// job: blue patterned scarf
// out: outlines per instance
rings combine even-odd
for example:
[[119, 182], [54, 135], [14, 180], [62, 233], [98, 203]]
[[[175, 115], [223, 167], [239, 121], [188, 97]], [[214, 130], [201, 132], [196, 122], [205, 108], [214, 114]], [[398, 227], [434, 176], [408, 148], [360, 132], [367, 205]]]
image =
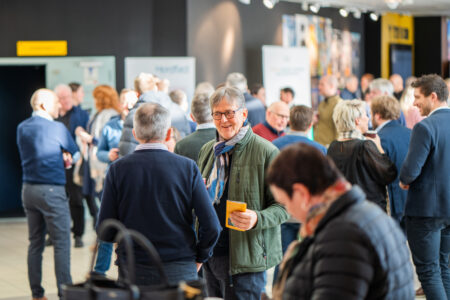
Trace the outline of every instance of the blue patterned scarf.
[[219, 204], [224, 191], [225, 186], [228, 179], [228, 172], [227, 171], [230, 166], [230, 159], [229, 152], [234, 148], [237, 143], [241, 141], [246, 134], [250, 126], [246, 120], [243, 125], [244, 125], [236, 135], [230, 140], [226, 141], [218, 135], [217, 141], [214, 146], [214, 153], [215, 159], [211, 173], [208, 179], [206, 187], [211, 200], [215, 204]]

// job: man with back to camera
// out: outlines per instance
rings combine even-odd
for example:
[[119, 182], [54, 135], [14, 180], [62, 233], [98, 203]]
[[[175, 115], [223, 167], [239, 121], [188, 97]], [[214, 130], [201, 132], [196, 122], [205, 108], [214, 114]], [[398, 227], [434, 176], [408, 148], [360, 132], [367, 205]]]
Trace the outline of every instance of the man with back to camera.
[[[171, 139], [170, 112], [159, 104], [153, 103], [144, 103], [136, 111], [134, 117], [133, 135], [139, 143], [134, 152], [112, 163], [106, 177], [99, 217], [99, 225], [105, 220], [110, 218], [119, 220], [128, 228], [141, 232], [153, 243], [161, 258], [170, 283], [175, 284], [182, 280], [187, 281], [197, 279], [197, 272], [201, 266], [212, 254], [212, 250], [217, 241], [221, 228], [198, 168], [194, 161], [169, 152], [163, 142]], [[160, 283], [158, 271], [153, 267], [146, 253], [136, 249], [135, 253], [136, 263], [136, 285], [151, 285]], [[197, 237], [194, 228], [193, 209], [199, 224]], [[104, 241], [112, 241], [113, 237], [106, 237]], [[122, 252], [118, 250], [119, 258], [122, 258]], [[119, 273], [123, 272], [119, 265]]]
[[448, 147], [450, 143], [450, 110], [447, 105], [447, 100], [449, 93], [444, 80], [437, 75], [425, 75], [413, 82], [415, 100], [413, 104], [419, 108], [421, 115], [428, 117], [415, 125], [411, 134], [409, 150], [400, 173], [400, 186], [408, 191], [405, 210], [406, 232], [417, 274], [427, 299], [450, 299], [450, 273], [449, 269], [450, 237], [450, 190], [448, 186], [450, 181], [450, 173], [448, 167], [450, 163], [450, 153]]
[[55, 272], [58, 290], [58, 297], [62, 296], [61, 284], [71, 284], [70, 265], [70, 213], [65, 188], [66, 179], [64, 167], [77, 160], [79, 156], [78, 149], [68, 130], [59, 122], [52, 121], [58, 117], [59, 104], [58, 99], [55, 93], [47, 89], [39, 89], [31, 96], [31, 105], [33, 109], [33, 113], [31, 117], [20, 123], [17, 129], [17, 140], [23, 173], [22, 199], [25, 212], [27, 217], [29, 241], [28, 254], [28, 278], [34, 300], [45, 300], [44, 289], [41, 284], [42, 280], [42, 254], [44, 249], [45, 235], [48, 231], [54, 246], [54, 256]]
[[207, 94], [196, 94], [192, 100], [191, 107], [191, 118], [198, 124], [196, 131], [178, 142], [175, 147], [175, 153], [189, 158], [197, 162], [198, 157], [200, 150], [205, 143], [215, 138], [216, 134], [216, 130], [211, 113], [211, 110], [209, 104], [209, 98]]
[[248, 121], [250, 122], [251, 128], [265, 121], [265, 107], [259, 99], [254, 97], [248, 93], [247, 79], [243, 74], [235, 72], [236, 73], [231, 73], [227, 76], [225, 85], [228, 87], [232, 87], [236, 88], [241, 91], [244, 95], [245, 100], [245, 104], [248, 111]]
[[[411, 130], [395, 121], [399, 118], [401, 108], [399, 102], [391, 96], [379, 96], [372, 100], [371, 108], [372, 114], [372, 122], [380, 138], [381, 145], [385, 153], [396, 166], [397, 170], [400, 170], [408, 151]], [[399, 187], [399, 173], [396, 179], [392, 182], [388, 184], [388, 189], [390, 209], [390, 214], [399, 224], [402, 229], [405, 230], [404, 217], [404, 210], [407, 196], [407, 192], [403, 190]]]
[[266, 118], [264, 122], [257, 125], [252, 128], [253, 132], [258, 135], [269, 141], [272, 141], [277, 138], [285, 134], [284, 130], [286, 129], [288, 123], [289, 117], [289, 107], [286, 103], [282, 101], [278, 101], [271, 104], [268, 108], [266, 112]]

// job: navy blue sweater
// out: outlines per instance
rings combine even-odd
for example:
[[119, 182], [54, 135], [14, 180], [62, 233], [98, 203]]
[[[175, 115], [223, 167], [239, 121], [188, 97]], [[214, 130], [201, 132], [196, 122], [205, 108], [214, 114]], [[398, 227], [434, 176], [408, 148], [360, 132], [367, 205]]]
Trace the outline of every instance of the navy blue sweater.
[[[154, 244], [163, 262], [178, 261], [190, 261], [204, 262], [211, 256], [213, 248], [219, 236], [221, 229], [219, 221], [208, 195], [200, 173], [194, 161], [164, 150], [139, 150], [123, 157], [112, 164], [106, 177], [99, 216], [98, 225], [104, 220], [111, 218], [119, 220], [127, 227], [142, 233]], [[136, 262], [140, 264], [151, 264], [145, 254], [141, 252], [139, 248], [135, 248]], [[198, 239], [196, 239], [192, 210], [194, 210], [199, 222]], [[110, 237], [105, 238], [110, 241]]]
[[39, 116], [34, 116], [25, 120], [18, 125], [17, 132], [17, 140], [23, 173], [23, 182], [35, 184], [45, 184], [64, 185], [66, 182], [62, 150], [62, 148], [73, 155], [79, 150], [69, 132], [62, 123], [49, 120]]

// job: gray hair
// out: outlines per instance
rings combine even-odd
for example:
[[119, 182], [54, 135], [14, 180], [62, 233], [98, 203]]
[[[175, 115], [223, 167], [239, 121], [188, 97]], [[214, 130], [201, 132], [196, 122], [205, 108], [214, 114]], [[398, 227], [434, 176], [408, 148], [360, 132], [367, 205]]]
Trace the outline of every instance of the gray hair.
[[338, 132], [345, 132], [355, 130], [356, 128], [355, 120], [362, 117], [366, 112], [366, 102], [359, 100], [347, 100], [345, 101], [341, 101], [335, 106], [332, 118], [335, 124], [336, 128]]
[[227, 76], [226, 81], [226, 86], [229, 87], [233, 87], [238, 89], [243, 93], [245, 93], [247, 90], [247, 80], [245, 76], [241, 73], [235, 72], [236, 73], [231, 73]]
[[72, 90], [69, 85], [65, 84], [58, 84], [54, 89], [55, 94], [59, 95], [58, 94], [63, 90], [64, 90], [68, 91], [71, 95], [72, 91]]
[[379, 91], [384, 95], [393, 96], [394, 90], [394, 88], [392, 84], [389, 80], [381, 78], [377, 78], [370, 83], [369, 86], [370, 91], [378, 90]]
[[211, 109], [209, 105], [209, 97], [208, 95], [204, 93], [199, 93], [201, 94], [196, 94], [192, 100], [191, 107], [191, 112], [195, 119], [198, 124], [200, 124], [209, 123], [213, 121], [213, 119], [211, 115]]
[[210, 98], [210, 104], [211, 112], [215, 106], [224, 98], [231, 104], [235, 104], [240, 108], [245, 108], [245, 99], [243, 93], [238, 89], [233, 87], [229, 87], [225, 86], [220, 88], [216, 90]]
[[197, 94], [207, 94], [208, 98], [214, 93], [215, 89], [213, 85], [209, 82], [205, 82], [207, 81], [197, 84], [197, 85], [194, 92], [194, 96]]
[[145, 103], [140, 106], [136, 111], [134, 117], [134, 128], [136, 136], [138, 139], [146, 141], [162, 141], [165, 139], [167, 132], [171, 125], [171, 119], [169, 110], [158, 104], [154, 103]]

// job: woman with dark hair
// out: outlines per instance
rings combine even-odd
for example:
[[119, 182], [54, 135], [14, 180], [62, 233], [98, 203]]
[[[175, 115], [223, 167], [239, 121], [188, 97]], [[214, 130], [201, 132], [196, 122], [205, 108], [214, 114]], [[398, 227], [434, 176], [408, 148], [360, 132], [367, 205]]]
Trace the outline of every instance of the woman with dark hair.
[[300, 234], [302, 241], [293, 242], [284, 257], [273, 293], [274, 300], [331, 299], [386, 299], [407, 300], [414, 299], [413, 275], [405, 237], [398, 225], [377, 206], [367, 201], [364, 192], [357, 186], [352, 186], [344, 177], [331, 160], [314, 147], [303, 143], [298, 143], [284, 149], [269, 167], [267, 181], [276, 200], [287, 209], [288, 213], [302, 223]]

